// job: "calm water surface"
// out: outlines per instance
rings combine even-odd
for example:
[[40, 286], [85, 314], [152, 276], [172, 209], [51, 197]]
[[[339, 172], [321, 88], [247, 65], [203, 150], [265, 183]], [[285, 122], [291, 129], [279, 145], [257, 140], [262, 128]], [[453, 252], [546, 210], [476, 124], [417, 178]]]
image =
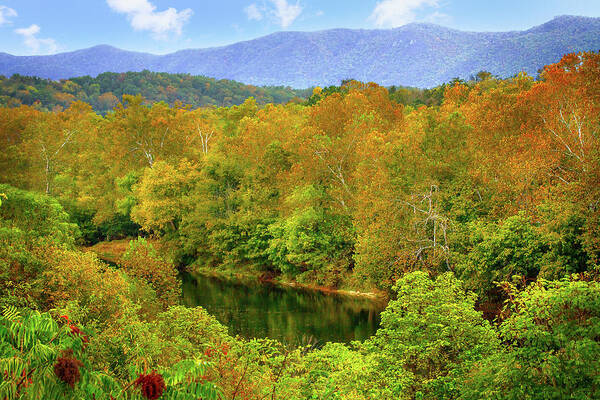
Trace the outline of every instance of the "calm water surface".
[[313, 290], [284, 287], [273, 284], [256, 281], [239, 282], [201, 275], [185, 274], [183, 278], [183, 297], [185, 306], [202, 306], [223, 324], [229, 327], [230, 333], [248, 338], [262, 338], [267, 337], [290, 343], [301, 343], [309, 341], [322, 343], [330, 341], [347, 342], [354, 340], [364, 340], [376, 332], [380, 322], [380, 313], [386, 304], [366, 299], [334, 294], [327, 294]]

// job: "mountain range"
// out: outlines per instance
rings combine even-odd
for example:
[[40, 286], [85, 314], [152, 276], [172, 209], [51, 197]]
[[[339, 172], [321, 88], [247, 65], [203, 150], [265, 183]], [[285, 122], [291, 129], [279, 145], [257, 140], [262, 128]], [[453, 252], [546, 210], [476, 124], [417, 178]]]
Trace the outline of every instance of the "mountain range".
[[230, 79], [254, 85], [282, 85], [300, 88], [337, 84], [345, 78], [376, 82], [385, 86], [396, 85], [420, 87], [432, 87], [456, 77], [466, 79], [483, 70], [501, 77], [507, 77], [523, 71], [534, 75], [545, 65], [557, 62], [564, 54], [577, 51], [595, 51], [600, 49], [600, 18], [560, 16], [542, 25], [523, 31], [499, 32], [465, 32], [432, 24], [414, 23], [397, 28], [372, 30], [336, 29], [313, 32], [279, 32], [255, 39], [220, 47], [182, 50], [171, 54], [159, 55], [128, 51], [105, 45], [76, 51], [44, 56], [16, 56], [0, 52], [0, 74], [7, 76], [17, 74], [47, 78], [55, 80], [88, 75], [95, 76], [104, 72], [151, 71], [202, 75], [220, 79]]

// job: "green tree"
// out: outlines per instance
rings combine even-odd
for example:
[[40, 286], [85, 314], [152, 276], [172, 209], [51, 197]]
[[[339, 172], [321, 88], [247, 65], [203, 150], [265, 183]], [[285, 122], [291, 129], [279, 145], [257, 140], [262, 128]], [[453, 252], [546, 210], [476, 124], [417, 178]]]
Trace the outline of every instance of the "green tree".
[[390, 302], [386, 309], [382, 314], [382, 325], [376, 335], [365, 344], [368, 350], [376, 353], [379, 365], [379, 370], [390, 394], [403, 398], [448, 399], [456, 398], [460, 384], [465, 374], [475, 362], [498, 351], [499, 343], [496, 332], [475, 308], [476, 295], [465, 290], [461, 282], [450, 273], [445, 273], [432, 280], [426, 272], [415, 272], [406, 275], [399, 280], [394, 288], [398, 298]]
[[543, 265], [544, 257], [550, 250], [549, 245], [531, 223], [529, 219], [524, 213], [510, 217], [498, 224], [488, 223], [480, 219], [470, 225], [470, 246], [465, 257], [459, 256], [457, 270], [458, 276], [464, 279], [468, 287], [476, 291], [481, 295], [498, 295], [496, 283], [511, 280], [512, 276], [517, 275], [530, 279], [535, 279]]
[[310, 280], [323, 279], [324, 274], [333, 286], [339, 283], [337, 275], [346, 271], [351, 263], [353, 243], [353, 230], [349, 216], [337, 215], [318, 205], [325, 194], [320, 189], [313, 186], [307, 186], [296, 191], [288, 200], [293, 204], [298, 204], [296, 210], [289, 216], [271, 225], [269, 229], [272, 236], [268, 250], [269, 258], [277, 269], [287, 274], [296, 275], [304, 272]]
[[57, 200], [49, 196], [38, 193], [17, 189], [8, 185], [0, 185], [0, 193], [3, 193], [5, 198], [0, 209], [0, 227], [14, 228], [26, 233], [28, 237], [50, 241], [58, 245], [73, 246], [80, 233], [77, 225], [70, 222], [69, 216]]

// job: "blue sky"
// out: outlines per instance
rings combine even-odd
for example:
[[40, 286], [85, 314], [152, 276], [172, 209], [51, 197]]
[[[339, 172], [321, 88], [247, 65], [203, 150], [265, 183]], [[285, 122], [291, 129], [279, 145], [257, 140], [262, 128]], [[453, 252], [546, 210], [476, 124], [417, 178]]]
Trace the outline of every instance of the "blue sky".
[[18, 55], [47, 54], [84, 48], [99, 44], [108, 44], [125, 49], [163, 54], [181, 49], [217, 46], [254, 38], [282, 30], [310, 31], [334, 28], [389, 28], [412, 22], [431, 22], [458, 29], [476, 31], [522, 30], [546, 22], [555, 16], [567, 14], [600, 17], [600, 0], [192, 0], [0, 0], [0, 51]]

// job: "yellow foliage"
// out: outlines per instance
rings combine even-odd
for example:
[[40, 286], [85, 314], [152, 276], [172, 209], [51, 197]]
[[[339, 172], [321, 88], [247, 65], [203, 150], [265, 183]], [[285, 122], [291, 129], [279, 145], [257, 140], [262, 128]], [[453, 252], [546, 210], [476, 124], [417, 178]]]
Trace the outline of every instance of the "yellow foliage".
[[43, 284], [43, 295], [48, 304], [52, 307], [62, 307], [71, 302], [76, 302], [82, 307], [87, 308], [90, 319], [101, 321], [108, 321], [117, 319], [121, 315], [124, 306], [127, 302], [128, 284], [119, 271], [99, 261], [96, 254], [52, 248], [48, 248], [45, 255], [49, 263], [48, 267], [40, 278]]

